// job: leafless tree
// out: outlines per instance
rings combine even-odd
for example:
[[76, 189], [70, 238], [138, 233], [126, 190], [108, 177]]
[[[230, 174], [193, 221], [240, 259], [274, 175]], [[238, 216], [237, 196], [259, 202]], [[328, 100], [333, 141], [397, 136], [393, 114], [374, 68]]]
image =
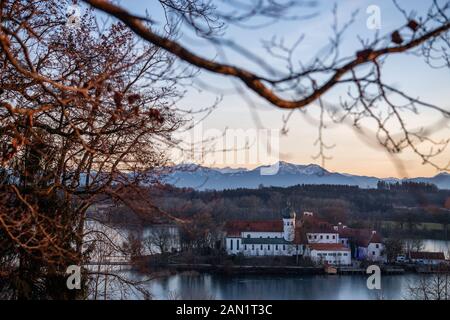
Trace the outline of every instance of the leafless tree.
[[140, 243], [135, 235], [129, 236], [129, 232], [99, 223], [87, 223], [85, 230], [84, 246], [90, 252], [89, 256], [90, 260], [88, 265], [84, 267], [84, 273], [87, 277], [85, 295], [78, 298], [99, 300], [118, 299], [151, 298], [151, 294], [146, 287], [148, 281], [154, 279], [157, 275], [148, 275], [141, 277], [144, 279], [134, 279], [131, 274], [127, 273], [129, 267], [115, 264], [113, 262], [127, 262], [135, 256], [140, 254], [139, 249]]
[[432, 275], [424, 276], [416, 282], [409, 285], [409, 299], [422, 300], [450, 300], [450, 277], [448, 273], [438, 273]]
[[412, 240], [405, 241], [405, 251], [408, 252], [418, 252], [424, 250], [425, 246], [422, 240], [420, 239], [410, 239]]
[[184, 123], [171, 107], [183, 96], [182, 82], [192, 74], [189, 69], [176, 67], [172, 58], [156, 46], [140, 43], [122, 23], [99, 23], [90, 10], [86, 11], [77, 23], [68, 25], [67, 9], [73, 1], [38, 1], [4, 0], [0, 2], [0, 226], [1, 292], [7, 292], [12, 298], [55, 298], [59, 299], [83, 297], [87, 293], [75, 290], [69, 291], [65, 286], [66, 268], [70, 265], [83, 265], [96, 245], [85, 246], [86, 234], [96, 233], [106, 244], [108, 236], [99, 230], [85, 230], [87, 209], [94, 203], [107, 199], [124, 203], [142, 214], [163, 213], [147, 199], [145, 207], [133, 208], [130, 193], [137, 197], [140, 184], [156, 184], [159, 178], [154, 169], [163, 167], [168, 161], [164, 146], [171, 141], [172, 133]]
[[170, 252], [171, 248], [173, 248], [175, 244], [176, 239], [174, 235], [169, 228], [164, 226], [160, 227], [157, 226], [151, 230], [149, 235], [144, 239], [144, 243], [147, 250], [151, 253], [156, 253], [165, 254]]
[[395, 262], [397, 257], [398, 256], [405, 252], [405, 246], [404, 241], [394, 238], [389, 238], [391, 239], [386, 239], [384, 243], [385, 247], [385, 252], [388, 262]]
[[219, 226], [213, 220], [211, 216], [208, 212], [199, 212], [181, 226], [180, 231], [180, 242], [182, 250], [202, 253], [214, 248], [217, 240], [220, 238]]

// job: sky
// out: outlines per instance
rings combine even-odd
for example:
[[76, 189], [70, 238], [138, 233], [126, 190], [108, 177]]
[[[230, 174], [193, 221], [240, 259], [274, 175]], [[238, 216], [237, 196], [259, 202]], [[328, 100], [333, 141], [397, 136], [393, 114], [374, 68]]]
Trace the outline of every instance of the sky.
[[[196, 132], [191, 131], [178, 135], [183, 142], [194, 141], [197, 146], [199, 140], [215, 137], [214, 143], [200, 145], [208, 149], [207, 156], [181, 160], [219, 167], [245, 167], [250, 168], [280, 160], [301, 164], [317, 163], [330, 171], [384, 177], [434, 176], [439, 172], [434, 167], [422, 164], [421, 159], [408, 149], [394, 157], [378, 144], [374, 136], [366, 132], [363, 136], [350, 124], [339, 124], [328, 122], [322, 136], [326, 144], [334, 146], [325, 152], [330, 158], [324, 161], [313, 158], [319, 151], [317, 143], [319, 110], [317, 103], [310, 104], [305, 110], [292, 113], [286, 126], [287, 134], [280, 134], [284, 119], [290, 113], [276, 108], [247, 90], [236, 80], [202, 71], [195, 87], [189, 88], [186, 98], [179, 102], [181, 108], [197, 110], [212, 105], [219, 95], [224, 95], [217, 108], [195, 128]], [[262, 41], [271, 39], [275, 36], [284, 39], [285, 44], [292, 44], [302, 33], [306, 36], [296, 52], [297, 61], [307, 62], [315, 57], [318, 51], [326, 45], [331, 34], [333, 1], [318, 0], [318, 6], [312, 9], [295, 9], [307, 13], [315, 12], [319, 14], [313, 18], [297, 21], [283, 21], [265, 28], [247, 28], [229, 27], [222, 36], [244, 46], [275, 68], [283, 68], [283, 64], [268, 56], [262, 45]], [[384, 68], [384, 78], [386, 82], [404, 90], [414, 96], [439, 105], [446, 110], [450, 110], [450, 74], [448, 69], [430, 69], [422, 58], [409, 55], [399, 55], [388, 59]], [[340, 23], [347, 21], [354, 10], [359, 9], [354, 23], [346, 32], [341, 50], [342, 56], [351, 55], [361, 48], [357, 37], [372, 38], [377, 30], [367, 28], [367, 20], [372, 15], [365, 10], [374, 5], [379, 6], [381, 27], [378, 31], [381, 35], [389, 33], [406, 22], [390, 0], [338, 0], [338, 18]], [[186, 29], [181, 28], [181, 41], [185, 46], [205, 57], [224, 61], [256, 71], [260, 71], [259, 67], [236, 53], [225, 51], [223, 56], [213, 48], [199, 41]], [[122, 0], [121, 5], [135, 14], [142, 14], [146, 11], [157, 21], [163, 17], [155, 0]], [[407, 122], [413, 127], [418, 127], [441, 120], [438, 114], [426, 111], [416, 115], [406, 115]], [[413, 0], [399, 0], [400, 4], [408, 10], [416, 10], [419, 14], [426, 11], [431, 1]], [[247, 134], [251, 146], [226, 154], [221, 150], [229, 149], [232, 139]], [[336, 103], [346, 90], [333, 90], [322, 98], [329, 104]], [[449, 122], [434, 133], [432, 138], [439, 139], [450, 137]], [[435, 160], [439, 165], [446, 165], [450, 158], [450, 147]], [[261, 150], [268, 146], [271, 151], [270, 155]], [[369, 122], [365, 124], [369, 130], [374, 125]], [[239, 91], [235, 88], [244, 88], [245, 96]], [[221, 138], [229, 133], [228, 138]], [[272, 135], [269, 140], [265, 135]], [[180, 158], [178, 153], [174, 158]], [[251, 149], [257, 145], [258, 149]]]

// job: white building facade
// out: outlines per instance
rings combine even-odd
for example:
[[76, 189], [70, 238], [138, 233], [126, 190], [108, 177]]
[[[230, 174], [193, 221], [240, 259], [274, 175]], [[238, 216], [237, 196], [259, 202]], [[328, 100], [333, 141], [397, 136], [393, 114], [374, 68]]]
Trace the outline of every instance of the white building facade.
[[296, 239], [296, 213], [289, 204], [288, 207], [282, 210], [282, 219], [279, 221], [254, 221], [250, 222], [240, 221], [236, 221], [228, 226], [227, 234], [225, 238], [225, 247], [228, 254], [242, 254], [246, 256], [284, 256], [303, 255], [305, 246]]
[[327, 244], [326, 246], [320, 247], [316, 245], [313, 245], [310, 251], [311, 260], [315, 262], [320, 264], [343, 265], [343, 266], [347, 265], [351, 265], [351, 250], [342, 246], [337, 247], [335, 246], [331, 246]]
[[313, 261], [317, 263], [337, 265], [350, 265], [352, 256], [349, 247], [342, 244], [339, 238], [339, 232], [335, 230], [327, 224], [322, 222], [320, 225], [314, 222], [312, 227], [307, 227], [305, 221], [316, 221], [312, 213], [308, 212], [304, 214], [300, 222], [296, 219], [296, 214], [293, 208], [289, 205], [281, 211], [282, 218], [277, 221], [238, 221], [230, 222], [227, 226], [227, 232], [224, 240], [227, 253], [231, 255], [241, 254], [245, 256], [297, 256], [309, 257]]
[[382, 242], [370, 242], [367, 247], [367, 260], [378, 262], [381, 262], [385, 261], [385, 248]]

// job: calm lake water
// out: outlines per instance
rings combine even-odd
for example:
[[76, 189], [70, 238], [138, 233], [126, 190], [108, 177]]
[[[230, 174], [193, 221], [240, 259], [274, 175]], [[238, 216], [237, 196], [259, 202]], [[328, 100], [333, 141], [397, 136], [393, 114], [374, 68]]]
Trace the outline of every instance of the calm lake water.
[[[393, 275], [382, 275], [381, 282], [381, 290], [369, 290], [366, 285], [367, 277], [363, 275], [327, 275], [281, 276], [248, 275], [230, 276], [211, 274], [199, 274], [195, 275], [183, 274], [179, 274], [157, 279], [145, 283], [146, 288], [152, 295], [153, 299], [242, 299], [266, 300], [270, 299], [277, 300], [341, 300], [345, 299], [354, 300], [389, 299], [400, 300], [409, 298], [408, 287], [420, 280], [422, 276], [415, 274]], [[424, 251], [442, 251], [448, 256], [450, 241], [428, 240], [423, 240]], [[124, 271], [120, 272], [127, 277], [134, 280], [143, 280], [145, 276], [136, 272]], [[133, 292], [126, 299], [138, 299], [142, 298], [139, 293]], [[152, 229], [144, 230], [144, 238], [152, 233]], [[121, 299], [125, 298], [113, 295], [112, 298]]]
[[[165, 278], [153, 280], [147, 286], [155, 299], [251, 299], [298, 300], [302, 299], [309, 300], [317, 300], [321, 299], [330, 300], [363, 300], [380, 299], [399, 300], [408, 299], [409, 295], [408, 288], [423, 277], [417, 274], [391, 275], [382, 275], [381, 282], [381, 290], [369, 290], [366, 285], [367, 277], [360, 275], [322, 275], [288, 276], [264, 276], [260, 275], [230, 276], [211, 274], [187, 275], [179, 274]], [[442, 251], [448, 256], [450, 241], [428, 240], [423, 240], [424, 251]], [[132, 277], [141, 277], [135, 273]]]
[[148, 284], [148, 288], [152, 294], [154, 299], [244, 299], [303, 300], [341, 300], [345, 299], [356, 300], [387, 299], [408, 299], [408, 287], [416, 282], [421, 276], [414, 274], [387, 276], [382, 276], [382, 290], [369, 290], [366, 285], [367, 278], [361, 275], [345, 276], [334, 275], [292, 276], [263, 276], [259, 275], [233, 276], [227, 276], [207, 274], [201, 274], [196, 276], [179, 274], [162, 279], [154, 280]]

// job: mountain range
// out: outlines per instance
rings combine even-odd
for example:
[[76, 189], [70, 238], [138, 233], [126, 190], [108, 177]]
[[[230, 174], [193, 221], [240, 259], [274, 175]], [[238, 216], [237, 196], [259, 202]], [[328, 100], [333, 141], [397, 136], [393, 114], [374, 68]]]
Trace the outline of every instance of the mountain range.
[[404, 179], [394, 178], [379, 178], [371, 176], [363, 176], [344, 173], [331, 172], [316, 164], [300, 165], [281, 161], [271, 166], [261, 166], [254, 169], [235, 168], [216, 168], [200, 166], [191, 164], [185, 165], [178, 165], [172, 168], [171, 173], [165, 178], [165, 182], [173, 185], [177, 187], [184, 187], [193, 188], [199, 190], [218, 190], [244, 188], [257, 188], [261, 186], [269, 187], [267, 186], [285, 187], [302, 184], [356, 185], [362, 188], [376, 188], [379, 180], [381, 180], [392, 183], [404, 181], [422, 182], [435, 184], [440, 189], [450, 189], [450, 174], [445, 172], [437, 174], [433, 177], [420, 177]]

